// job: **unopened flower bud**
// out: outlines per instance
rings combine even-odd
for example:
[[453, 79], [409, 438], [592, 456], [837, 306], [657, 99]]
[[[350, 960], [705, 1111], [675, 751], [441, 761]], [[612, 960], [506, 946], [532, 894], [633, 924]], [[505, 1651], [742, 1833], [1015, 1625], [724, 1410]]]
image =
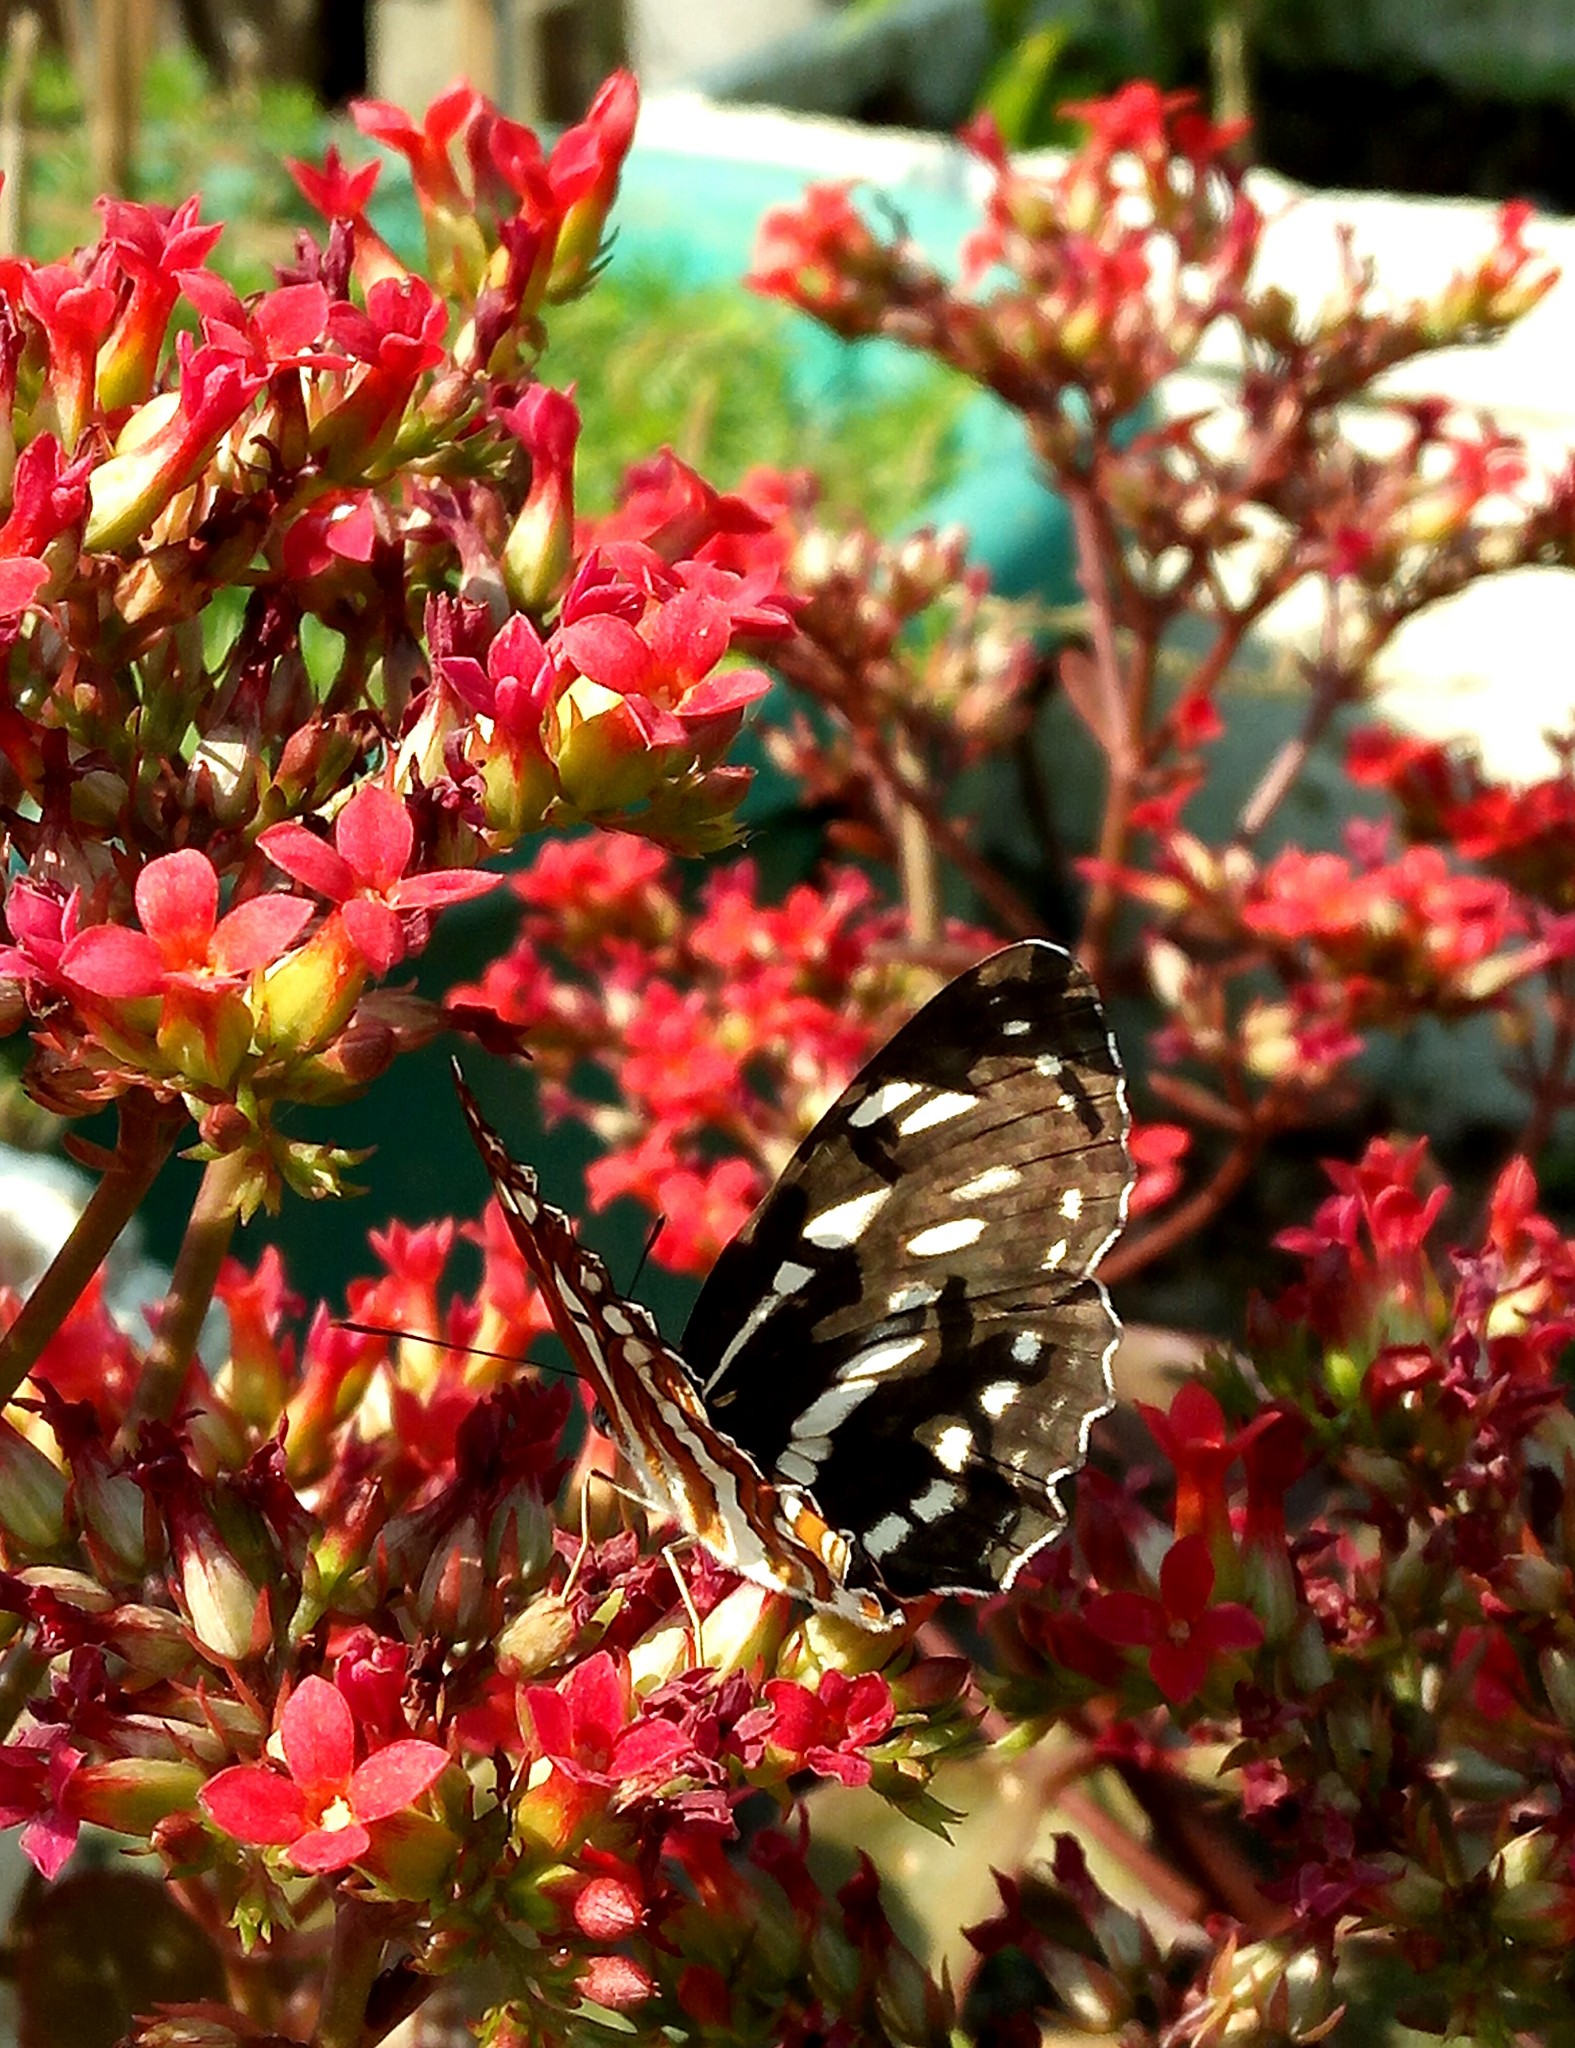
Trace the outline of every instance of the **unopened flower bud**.
[[693, 1624], [682, 1614], [649, 1631], [630, 1651], [630, 1674], [636, 1689], [642, 1692], [679, 1675], [697, 1660], [721, 1677], [761, 1664], [774, 1669], [777, 1650], [793, 1620], [793, 1605], [787, 1597], [743, 1581], [702, 1619], [700, 1645], [695, 1645]]
[[60, 1549], [66, 1540], [67, 1518], [66, 1512], [67, 1478], [40, 1448], [0, 1417], [0, 1528], [22, 1553], [39, 1557]]
[[555, 1594], [543, 1594], [533, 1601], [500, 1632], [494, 1646], [499, 1671], [506, 1677], [517, 1682], [532, 1677], [556, 1664], [572, 1645], [578, 1632], [570, 1606]]
[[627, 1880], [610, 1876], [591, 1878], [576, 1895], [572, 1908], [573, 1919], [580, 1932], [598, 1943], [612, 1943], [625, 1939], [642, 1925], [645, 1917], [644, 1902], [637, 1888]]
[[614, 2012], [628, 2011], [648, 2000], [657, 1988], [648, 1971], [631, 1958], [615, 1954], [592, 1956], [578, 1980], [579, 1991], [588, 2002]]
[[414, 1596], [413, 1610], [423, 1628], [448, 1641], [473, 1642], [486, 1633], [494, 1589], [485, 1563], [483, 1535], [474, 1516], [466, 1514], [440, 1542], [428, 1562]]
[[80, 1765], [68, 1781], [64, 1804], [73, 1817], [127, 1835], [147, 1838], [169, 1815], [194, 1808], [205, 1774], [199, 1766], [188, 1762], [140, 1757], [124, 1757]]

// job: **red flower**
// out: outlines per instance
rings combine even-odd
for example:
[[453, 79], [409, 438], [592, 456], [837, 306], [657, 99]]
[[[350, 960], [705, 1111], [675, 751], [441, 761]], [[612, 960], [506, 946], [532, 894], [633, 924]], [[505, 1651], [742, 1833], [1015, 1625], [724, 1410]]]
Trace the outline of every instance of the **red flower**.
[[1160, 1208], [1177, 1193], [1182, 1184], [1181, 1163], [1191, 1148], [1192, 1133], [1176, 1124], [1140, 1122], [1134, 1125], [1129, 1136], [1129, 1151], [1138, 1175], [1129, 1204], [1129, 1213], [1134, 1217]]
[[1159, 1690], [1175, 1705], [1194, 1698], [1207, 1682], [1215, 1659], [1261, 1645], [1264, 1631], [1256, 1616], [1238, 1602], [1209, 1603], [1216, 1575], [1205, 1537], [1190, 1534], [1175, 1541], [1160, 1566], [1159, 1597], [1117, 1591], [1097, 1596], [1086, 1611], [1087, 1624], [1096, 1634], [1117, 1645], [1147, 1649], [1150, 1674]]
[[1230, 1542], [1230, 1527], [1225, 1488], [1226, 1474], [1254, 1438], [1269, 1426], [1272, 1416], [1262, 1415], [1237, 1434], [1227, 1434], [1223, 1412], [1213, 1393], [1196, 1381], [1187, 1381], [1176, 1392], [1168, 1415], [1148, 1403], [1137, 1404], [1156, 1442], [1174, 1467], [1176, 1480], [1175, 1531], [1181, 1537], [1202, 1533], [1212, 1541]]
[[[818, 1693], [789, 1680], [769, 1680], [764, 1689], [772, 1720], [764, 1731], [769, 1749], [787, 1759], [791, 1769], [807, 1768], [821, 1776], [834, 1777], [850, 1787], [868, 1784], [873, 1768], [863, 1750], [884, 1738], [893, 1725], [895, 1710], [890, 1688], [880, 1673], [865, 1673], [852, 1680], [833, 1668], [822, 1673]], [[741, 1736], [756, 1732], [748, 1726], [754, 1716], [746, 1716], [738, 1728]]]
[[333, 848], [302, 824], [287, 821], [260, 834], [258, 843], [271, 860], [293, 878], [337, 904], [350, 941], [375, 973], [386, 973], [408, 949], [403, 919], [413, 912], [433, 910], [474, 898], [496, 886], [500, 876], [455, 868], [406, 876], [414, 845], [414, 830], [405, 806], [389, 791], [370, 783], [357, 792], [337, 815]]
[[690, 1746], [682, 1731], [672, 1722], [641, 1716], [631, 1719], [634, 1703], [627, 1671], [607, 1651], [599, 1651], [580, 1662], [558, 1688], [533, 1686], [525, 1688], [519, 1704], [534, 1733], [536, 1754], [549, 1759], [571, 1777], [583, 1783], [620, 1787], [625, 1797], [642, 1785], [652, 1788], [670, 1781]]
[[143, 930], [108, 924], [89, 927], [67, 943], [59, 959], [61, 978], [111, 1000], [129, 1000], [163, 994], [173, 985], [195, 986], [243, 978], [278, 958], [293, 943], [312, 914], [312, 904], [294, 895], [271, 894], [254, 897], [219, 919], [219, 877], [207, 855], [189, 847], [149, 862], [135, 881], [134, 899]]
[[296, 1869], [318, 1873], [337, 1871], [365, 1856], [373, 1845], [369, 1826], [406, 1809], [432, 1786], [449, 1761], [446, 1750], [412, 1737], [386, 1744], [355, 1764], [356, 1724], [342, 1692], [314, 1675], [301, 1681], [280, 1715], [278, 1735], [286, 1769], [247, 1764], [222, 1771], [201, 1790], [201, 1802], [210, 1819], [225, 1832], [247, 1843], [282, 1847]]
[[23, 1852], [46, 1880], [54, 1880], [69, 1858], [77, 1840], [78, 1822], [63, 1810], [62, 1801], [70, 1780], [83, 1759], [82, 1752], [68, 1745], [62, 1728], [30, 1730], [19, 1742], [0, 1747], [0, 1831], [24, 1822], [20, 1841]]

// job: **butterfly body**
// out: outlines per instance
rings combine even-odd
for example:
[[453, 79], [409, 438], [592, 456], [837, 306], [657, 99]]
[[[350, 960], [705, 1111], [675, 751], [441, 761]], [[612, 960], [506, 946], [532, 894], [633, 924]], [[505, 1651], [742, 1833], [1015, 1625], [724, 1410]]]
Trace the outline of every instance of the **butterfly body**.
[[579, 1245], [566, 1216], [541, 1201], [533, 1175], [514, 1165], [461, 1084], [462, 1101], [519, 1245], [644, 1494], [741, 1575], [873, 1627], [888, 1618], [887, 1601], [933, 1592], [985, 1593], [1006, 1585], [1065, 1522], [1055, 1484], [1082, 1461], [1091, 1424], [1110, 1404], [1108, 1363], [1119, 1328], [1094, 1268], [1123, 1221], [1130, 1180], [1121, 1069], [1093, 989], [1071, 956], [1046, 942], [1023, 941], [956, 977], [876, 1054], [807, 1138], [702, 1287], [679, 1354], [663, 1341], [646, 1309], [615, 1294], [602, 1261]]

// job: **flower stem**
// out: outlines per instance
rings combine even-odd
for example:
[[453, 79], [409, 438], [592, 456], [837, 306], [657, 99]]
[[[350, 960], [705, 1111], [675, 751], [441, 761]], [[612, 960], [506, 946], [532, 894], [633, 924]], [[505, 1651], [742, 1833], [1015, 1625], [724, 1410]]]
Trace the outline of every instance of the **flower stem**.
[[384, 1946], [383, 1915], [367, 1902], [343, 1896], [336, 1901], [333, 1937], [325, 1975], [317, 2026], [312, 2038], [312, 2048], [363, 2048], [367, 2032], [367, 2007], [382, 1959]]
[[73, 1228], [0, 1343], [0, 1406], [10, 1400], [84, 1292], [145, 1196], [172, 1149], [184, 1112], [176, 1115], [150, 1095], [138, 1093], [126, 1096], [120, 1106], [120, 1132], [116, 1153]]
[[238, 1218], [240, 1185], [248, 1167], [243, 1153], [231, 1153], [212, 1160], [207, 1164], [178, 1254], [170, 1286], [132, 1408], [130, 1420], [168, 1419], [179, 1399], [224, 1258], [228, 1252]]

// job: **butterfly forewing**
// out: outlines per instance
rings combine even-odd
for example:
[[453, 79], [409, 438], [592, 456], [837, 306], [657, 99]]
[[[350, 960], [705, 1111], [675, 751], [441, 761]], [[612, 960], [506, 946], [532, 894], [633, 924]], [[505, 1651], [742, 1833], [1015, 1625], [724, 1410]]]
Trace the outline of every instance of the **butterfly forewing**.
[[856, 1557], [894, 1593], [991, 1590], [1063, 1522], [1054, 1482], [1080, 1462], [1091, 1422], [1110, 1404], [1108, 1361], [1119, 1327], [1093, 1268], [1122, 1223], [1130, 1180], [1120, 1066], [1091, 983], [1061, 948], [1029, 940], [994, 956], [949, 984], [877, 1054], [807, 1138], [742, 1234], [725, 1250], [696, 1303], [682, 1351], [714, 1421], [781, 1485], [804, 1488], [829, 1522], [852, 1538]]

